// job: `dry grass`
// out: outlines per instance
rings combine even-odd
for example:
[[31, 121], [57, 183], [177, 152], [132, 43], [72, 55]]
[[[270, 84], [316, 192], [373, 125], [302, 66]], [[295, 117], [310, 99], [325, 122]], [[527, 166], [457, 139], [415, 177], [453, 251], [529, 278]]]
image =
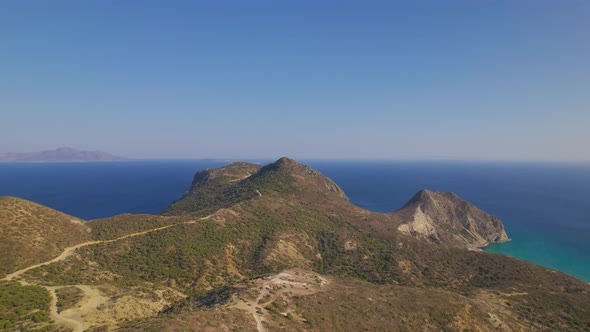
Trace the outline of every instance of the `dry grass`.
[[59, 255], [64, 248], [90, 240], [90, 229], [76, 218], [32, 202], [12, 197], [0, 197], [0, 253], [0, 276], [31, 265], [42, 262]]

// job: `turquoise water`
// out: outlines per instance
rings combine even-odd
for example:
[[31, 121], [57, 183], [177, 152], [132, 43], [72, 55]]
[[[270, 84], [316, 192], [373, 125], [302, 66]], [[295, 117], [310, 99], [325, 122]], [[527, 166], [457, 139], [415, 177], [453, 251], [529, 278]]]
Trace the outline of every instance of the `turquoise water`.
[[[385, 162], [305, 161], [330, 177], [343, 188], [352, 202], [360, 206], [374, 211], [391, 212], [401, 207], [419, 190], [424, 188], [454, 192], [486, 211], [499, 217], [504, 223], [511, 242], [490, 246], [486, 250], [510, 255], [568, 273], [590, 282], [590, 165], [474, 162]], [[158, 213], [187, 190], [196, 171], [201, 169], [222, 166], [222, 162], [188, 161], [139, 161], [114, 163], [24, 164], [0, 163], [0, 195], [13, 195], [37, 202], [86, 220], [110, 216], [121, 213]]]
[[541, 226], [545, 229], [534, 230], [516, 225], [510, 224], [506, 226], [511, 238], [510, 242], [495, 244], [488, 247], [485, 251], [500, 253], [515, 257], [568, 273], [586, 281], [590, 282], [590, 264], [588, 243], [590, 234], [587, 230], [560, 228], [555, 230], [550, 226]]
[[311, 164], [338, 183], [354, 203], [365, 208], [382, 212], [391, 212], [403, 206], [415, 192], [423, 188], [454, 192], [483, 210], [499, 217], [503, 222], [512, 241], [489, 246], [486, 250], [512, 256], [565, 272], [590, 282], [590, 164], [459, 162], [311, 162]]

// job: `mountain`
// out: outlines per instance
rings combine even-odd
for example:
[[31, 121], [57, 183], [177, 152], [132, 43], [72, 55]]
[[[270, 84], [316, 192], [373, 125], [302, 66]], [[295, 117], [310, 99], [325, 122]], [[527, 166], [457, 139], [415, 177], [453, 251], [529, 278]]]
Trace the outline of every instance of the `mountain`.
[[240, 181], [249, 177], [260, 169], [261, 165], [241, 162], [237, 162], [221, 168], [201, 170], [195, 175], [191, 186], [181, 199], [171, 204], [168, 208], [163, 211], [164, 215], [177, 214], [185, 214], [193, 211], [208, 210], [212, 211], [222, 206], [232, 205], [232, 202], [236, 203], [241, 199], [232, 184], [240, 183]]
[[0, 154], [0, 162], [99, 162], [118, 161], [129, 160], [127, 158], [116, 156], [100, 151], [87, 151], [79, 150], [67, 147], [63, 147], [53, 150], [49, 150], [31, 153], [17, 153], [11, 152]]
[[[353, 205], [336, 183], [316, 171], [286, 157], [265, 166], [243, 163], [198, 172], [186, 194], [167, 208], [161, 216], [128, 214], [88, 222], [91, 240], [76, 239], [69, 256], [60, 255], [49, 263], [26, 271], [0, 283], [0, 329], [68, 328], [75, 331], [109, 329], [152, 331], [190, 330], [195, 331], [237, 330], [252, 331], [294, 330], [329, 331], [353, 330], [448, 331], [590, 330], [590, 285], [565, 274], [509, 257], [470, 249], [487, 243], [508, 240], [500, 221], [451, 193], [422, 191], [395, 213], [375, 213]], [[26, 295], [37, 300], [17, 314], [11, 303]]]
[[447, 192], [436, 192], [428, 190], [421, 190], [400, 210], [396, 212], [401, 218], [410, 221], [399, 226], [398, 230], [405, 234], [439, 243], [446, 243], [454, 246], [475, 249], [493, 243], [504, 242], [509, 240], [502, 223], [499, 219], [482, 211], [453, 193]]
[[209, 169], [198, 172], [194, 178], [193, 182], [186, 194], [163, 211], [164, 215], [183, 214], [216, 210], [220, 208], [231, 206], [239, 202], [261, 196], [265, 193], [276, 195], [290, 195], [296, 192], [304, 193], [306, 199], [319, 196], [320, 200], [335, 195], [339, 198], [347, 198], [342, 190], [332, 181], [311, 168], [300, 164], [289, 158], [282, 158], [262, 168], [260, 165], [240, 162], [216, 169]]

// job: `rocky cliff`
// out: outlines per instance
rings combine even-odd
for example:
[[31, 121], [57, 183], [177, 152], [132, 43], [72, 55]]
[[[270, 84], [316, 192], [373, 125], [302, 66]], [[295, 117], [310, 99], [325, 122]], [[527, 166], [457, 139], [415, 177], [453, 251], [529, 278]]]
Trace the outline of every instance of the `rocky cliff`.
[[498, 218], [485, 212], [451, 192], [438, 192], [427, 190], [421, 190], [400, 210], [396, 213], [405, 216], [406, 222], [399, 226], [398, 230], [407, 235], [432, 242], [446, 244], [457, 247], [465, 247], [469, 249], [474, 249], [485, 246], [491, 243], [504, 242], [509, 240], [502, 223]]

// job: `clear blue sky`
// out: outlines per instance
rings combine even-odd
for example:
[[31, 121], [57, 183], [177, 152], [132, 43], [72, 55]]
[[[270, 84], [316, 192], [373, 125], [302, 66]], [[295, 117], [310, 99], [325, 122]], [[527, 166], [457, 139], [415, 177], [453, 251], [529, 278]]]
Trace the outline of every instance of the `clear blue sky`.
[[83, 1], [4, 1], [0, 2], [0, 152], [44, 150], [64, 145], [142, 158], [272, 158], [285, 155], [297, 158], [410, 159], [590, 160], [590, 0], [545, 0], [321, 1], [125, 1], [117, 0]]

